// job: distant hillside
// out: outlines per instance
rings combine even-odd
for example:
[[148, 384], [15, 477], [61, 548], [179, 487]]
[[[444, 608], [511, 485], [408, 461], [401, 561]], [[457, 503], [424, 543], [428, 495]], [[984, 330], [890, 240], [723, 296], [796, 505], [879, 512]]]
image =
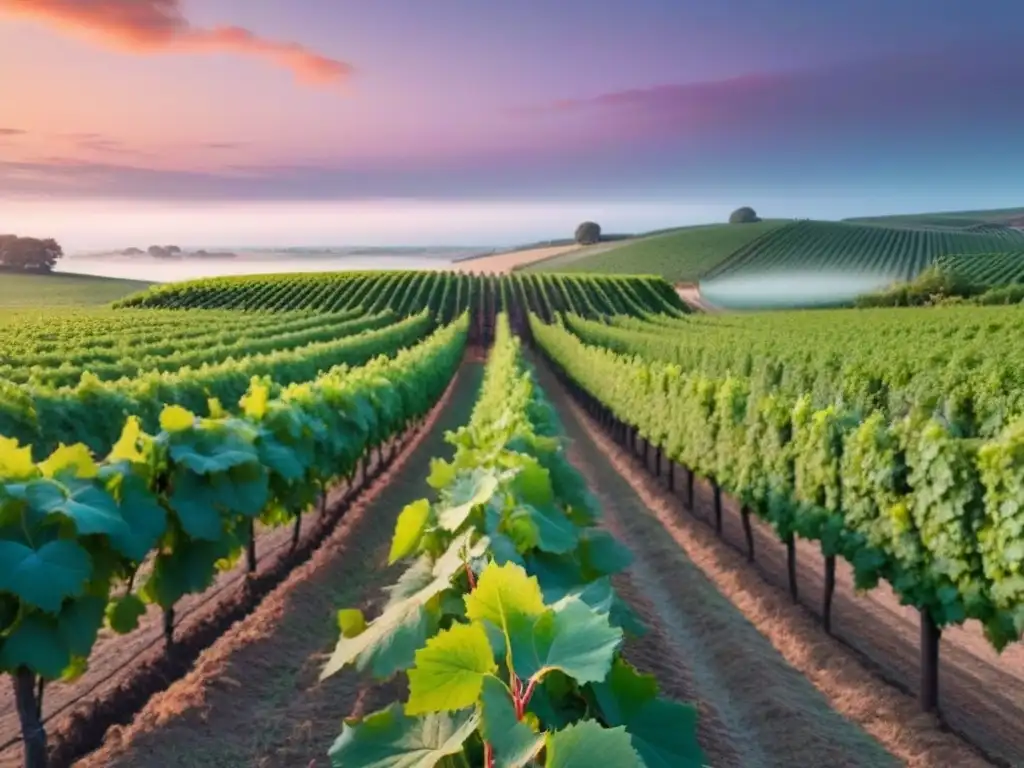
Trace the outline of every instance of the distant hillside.
[[104, 305], [149, 287], [151, 283], [147, 282], [63, 273], [33, 274], [0, 270], [0, 309], [7, 308], [25, 309], [35, 307]]
[[945, 256], [938, 260], [937, 265], [945, 271], [952, 272], [961, 276], [975, 286], [994, 287], [1024, 283], [1024, 250], [1010, 252], [971, 254], [958, 254]]
[[862, 217], [845, 219], [851, 223], [876, 224], [889, 227], [910, 227], [969, 228], [981, 225], [998, 225], [1024, 228], [1024, 208], [1005, 209], [907, 214], [877, 217]]
[[883, 227], [871, 224], [806, 220], [792, 223], [778, 228], [744, 246], [703, 276], [703, 281], [726, 277], [794, 273], [863, 273], [903, 280], [911, 279], [944, 255], [998, 252], [1024, 249], [1024, 232], [1008, 228], [992, 232], [929, 228]]
[[586, 272], [629, 274], [656, 274], [673, 283], [696, 281], [705, 273], [751, 242], [785, 225], [785, 220], [767, 220], [755, 223], [737, 224], [714, 224], [679, 228], [629, 241], [620, 245], [603, 249], [597, 253], [570, 253], [530, 265], [526, 269], [532, 271]]

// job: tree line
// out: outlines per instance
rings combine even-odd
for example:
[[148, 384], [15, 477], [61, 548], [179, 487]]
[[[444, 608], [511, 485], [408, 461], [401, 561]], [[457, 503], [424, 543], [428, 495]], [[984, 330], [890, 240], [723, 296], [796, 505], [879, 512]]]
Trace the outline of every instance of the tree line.
[[0, 236], [0, 267], [16, 270], [36, 272], [50, 272], [64, 253], [61, 247], [52, 237], [44, 239], [7, 234]]

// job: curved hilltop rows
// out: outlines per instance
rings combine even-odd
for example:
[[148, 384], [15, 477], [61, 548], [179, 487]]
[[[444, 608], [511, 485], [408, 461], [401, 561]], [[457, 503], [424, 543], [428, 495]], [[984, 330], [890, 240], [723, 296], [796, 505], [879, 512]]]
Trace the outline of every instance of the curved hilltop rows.
[[[942, 220], [946, 225], [936, 226], [913, 217], [904, 222], [881, 219], [867, 223], [812, 221], [765, 221], [752, 224], [726, 224], [691, 227], [626, 243], [592, 256], [577, 252], [555, 257], [526, 267], [528, 271], [601, 272], [628, 274], [657, 274], [673, 283], [708, 282], [726, 278], [811, 274], [865, 274], [889, 280], [909, 280], [944, 258], [956, 254], [1011, 254], [1024, 249], [1024, 230], [966, 219], [964, 227], [953, 226], [957, 219]], [[1016, 257], [1008, 255], [997, 258], [1001, 267], [985, 269], [986, 280], [1012, 281]]]

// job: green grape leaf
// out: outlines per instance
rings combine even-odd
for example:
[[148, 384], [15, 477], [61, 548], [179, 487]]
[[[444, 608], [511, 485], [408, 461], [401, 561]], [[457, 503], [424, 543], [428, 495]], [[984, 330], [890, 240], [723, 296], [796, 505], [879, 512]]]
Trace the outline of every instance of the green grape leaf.
[[533, 457], [529, 457], [514, 479], [513, 488], [526, 504], [534, 506], [543, 506], [551, 504], [554, 500], [554, 493], [549, 472], [536, 461]]
[[136, 594], [128, 594], [109, 603], [106, 609], [106, 619], [112, 630], [119, 634], [127, 634], [137, 628], [139, 620], [146, 612], [146, 605]]
[[69, 477], [85, 479], [93, 478], [97, 476], [99, 469], [87, 446], [81, 443], [71, 446], [60, 445], [46, 460], [39, 464], [39, 468], [44, 477], [50, 478], [63, 477]]
[[321, 681], [335, 674], [353, 662], [360, 671], [369, 668], [376, 678], [386, 678], [413, 665], [416, 651], [424, 646], [427, 640], [437, 629], [438, 617], [435, 611], [428, 608], [427, 604], [430, 599], [450, 587], [450, 578], [436, 578], [414, 594], [402, 600], [391, 603], [380, 616], [368, 624], [364, 631], [353, 637], [341, 636], [320, 677]]
[[512, 516], [525, 515], [531, 522], [536, 532], [536, 547], [543, 551], [555, 554], [563, 554], [574, 550], [579, 542], [579, 529], [557, 507], [551, 506], [540, 507], [530, 506], [522, 506], [513, 511]]
[[514, 542], [507, 536], [503, 534], [497, 533], [490, 536], [490, 552], [496, 564], [501, 565], [510, 562], [514, 563], [522, 567], [525, 565], [525, 561], [518, 551]]
[[38, 471], [32, 459], [32, 446], [20, 447], [18, 441], [14, 439], [0, 436], [0, 481], [23, 481], [36, 476]]
[[195, 424], [196, 418], [194, 414], [181, 406], [173, 405], [169, 405], [164, 408], [161, 413], [159, 418], [160, 428], [164, 431], [170, 433], [182, 432], [192, 428]]
[[88, 657], [94, 644], [99, 630], [103, 623], [107, 601], [101, 597], [87, 595], [79, 599], [66, 603], [58, 617], [58, 632], [71, 655], [79, 657]]
[[388, 566], [412, 554], [418, 545], [427, 525], [431, 512], [430, 502], [426, 499], [421, 499], [405, 506], [398, 518], [394, 535], [388, 559]]
[[133, 464], [145, 461], [146, 455], [140, 446], [143, 435], [140, 421], [137, 416], [129, 416], [124, 425], [121, 436], [113, 446], [106, 460], [110, 463], [125, 461]]
[[362, 611], [358, 609], [342, 609], [337, 612], [337, 623], [342, 636], [346, 638], [353, 638], [365, 631], [367, 625]]
[[592, 768], [596, 766], [614, 766], [618, 768], [642, 768], [643, 764], [633, 747], [628, 733], [624, 727], [604, 728], [594, 720], [583, 720], [546, 736], [546, 747], [545, 768]]
[[430, 471], [427, 481], [428, 485], [436, 490], [440, 490], [453, 483], [456, 477], [457, 473], [455, 466], [442, 459], [435, 458], [430, 461]]
[[468, 618], [473, 621], [487, 620], [508, 636], [510, 621], [520, 618], [528, 619], [540, 616], [545, 610], [540, 588], [536, 579], [527, 575], [524, 569], [511, 562], [501, 566], [491, 563], [482, 572], [473, 591], [465, 596]]
[[128, 532], [124, 534], [112, 534], [110, 538], [113, 545], [121, 553], [137, 562], [141, 562], [154, 547], [167, 528], [167, 517], [165, 509], [149, 491], [141, 477], [129, 473], [122, 478], [120, 496], [120, 512], [128, 527]]
[[0, 591], [5, 591], [15, 595], [27, 603], [50, 613], [58, 613], [64, 598], [80, 595], [91, 574], [92, 567], [89, 555], [78, 543], [70, 540], [54, 540], [36, 550], [18, 542], [0, 540]]
[[155, 559], [153, 569], [142, 590], [143, 598], [164, 608], [170, 607], [185, 594], [205, 591], [213, 581], [217, 561], [231, 554], [230, 545], [223, 539], [215, 542], [192, 540], [180, 542], [169, 552], [160, 553]]
[[510, 692], [502, 681], [493, 676], [483, 678], [480, 712], [481, 716], [480, 727], [483, 739], [491, 744], [494, 750], [495, 768], [521, 768], [531, 763], [544, 744], [545, 738], [543, 734], [538, 734], [525, 723], [517, 719], [514, 703]]
[[220, 540], [223, 534], [223, 523], [219, 512], [215, 505], [215, 490], [204, 477], [188, 471], [180, 470], [175, 473], [173, 490], [168, 500], [172, 509], [177, 516], [183, 528], [190, 538], [213, 542]]
[[463, 569], [464, 565], [484, 555], [487, 551], [489, 540], [486, 536], [480, 537], [476, 542], [471, 544], [475, 532], [471, 529], [453, 539], [445, 553], [436, 560], [433, 567], [433, 574], [435, 578], [449, 579], [457, 572]]
[[394, 704], [387, 708], [371, 714], [361, 720], [347, 720], [342, 732], [329, 751], [332, 766], [343, 768], [358, 766], [362, 768], [433, 768], [446, 757], [461, 753], [465, 742], [474, 733], [479, 723], [479, 716], [474, 709], [451, 714], [447, 713], [430, 714], [423, 717], [410, 717], [404, 714], [401, 704]]
[[239, 404], [242, 408], [244, 414], [250, 418], [258, 421], [263, 419], [267, 412], [269, 399], [269, 388], [255, 377], [251, 381], [248, 392], [241, 399]]
[[498, 478], [493, 474], [479, 469], [469, 474], [457, 479], [451, 487], [448, 501], [452, 505], [440, 511], [438, 515], [439, 523], [442, 528], [449, 531], [456, 531], [463, 525], [475, 507], [487, 503], [498, 488]]
[[463, 624], [458, 623], [431, 638], [415, 655], [415, 666], [408, 671], [410, 694], [404, 711], [410, 715], [442, 711], [455, 711], [473, 705], [479, 697], [484, 676], [492, 674], [497, 668], [486, 632], [481, 623]]
[[4, 633], [14, 624], [17, 619], [19, 610], [19, 603], [17, 599], [11, 595], [0, 594], [0, 634]]
[[613, 574], [622, 571], [632, 563], [632, 554], [626, 547], [605, 530], [591, 528], [585, 530], [581, 538], [581, 555], [585, 571], [591, 573], [594, 577]]
[[131, 532], [129, 526], [122, 516], [115, 500], [110, 494], [87, 481], [70, 480], [67, 487], [68, 495], [60, 504], [48, 510], [49, 513], [59, 512], [73, 521], [78, 535], [106, 535], [112, 539], [128, 537]]
[[[629, 605], [619, 595], [613, 588], [610, 577], [605, 576], [594, 580], [579, 588], [569, 591], [562, 599], [566, 596], [577, 597], [598, 613], [604, 615], [608, 615], [612, 624], [622, 628], [637, 637], [641, 637], [647, 633], [647, 628]], [[547, 599], [550, 602], [556, 603], [559, 601]]]
[[622, 641], [622, 630], [611, 625], [607, 615], [601, 615], [576, 598], [569, 597], [537, 617], [515, 617], [508, 632], [514, 669], [522, 680], [544, 675], [548, 670], [557, 669], [581, 683], [602, 681], [608, 673], [615, 653]]
[[215, 429], [198, 430], [178, 438], [170, 445], [170, 456], [174, 461], [199, 475], [217, 474], [244, 465], [259, 465], [259, 459], [253, 444], [237, 430], [238, 422], [232, 422], [232, 426], [220, 426]]
[[607, 679], [592, 686], [605, 723], [611, 726], [624, 726], [631, 736], [633, 746], [647, 768], [699, 768], [705, 764], [703, 755], [696, 738], [697, 728], [697, 710], [691, 705], [662, 699], [657, 696], [658, 687], [654, 676], [639, 673], [623, 659], [617, 659]]
[[403, 572], [395, 584], [384, 587], [384, 591], [390, 596], [384, 607], [384, 612], [396, 605], [402, 603], [426, 587], [434, 581], [434, 563], [430, 555], [423, 555], [414, 561], [412, 565]]
[[23, 665], [50, 680], [58, 679], [71, 662], [71, 655], [58, 630], [57, 621], [53, 618], [36, 614], [29, 614], [22, 619], [11, 633], [0, 644], [0, 667], [10, 672]]
[[279, 441], [266, 431], [261, 437], [257, 445], [260, 462], [286, 481], [292, 483], [299, 482], [305, 477], [306, 467], [293, 448]]

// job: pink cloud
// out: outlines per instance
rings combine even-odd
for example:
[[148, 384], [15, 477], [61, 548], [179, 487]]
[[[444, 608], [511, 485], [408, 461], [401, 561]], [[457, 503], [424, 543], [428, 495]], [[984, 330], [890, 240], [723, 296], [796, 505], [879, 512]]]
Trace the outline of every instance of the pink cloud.
[[196, 27], [185, 18], [179, 0], [0, 0], [0, 14], [35, 20], [74, 34], [96, 37], [112, 47], [135, 53], [208, 51], [233, 53], [263, 58], [292, 71], [300, 81], [313, 84], [330, 84], [344, 81], [353, 73], [353, 67], [348, 63], [319, 54], [297, 43], [270, 40], [238, 26]]

